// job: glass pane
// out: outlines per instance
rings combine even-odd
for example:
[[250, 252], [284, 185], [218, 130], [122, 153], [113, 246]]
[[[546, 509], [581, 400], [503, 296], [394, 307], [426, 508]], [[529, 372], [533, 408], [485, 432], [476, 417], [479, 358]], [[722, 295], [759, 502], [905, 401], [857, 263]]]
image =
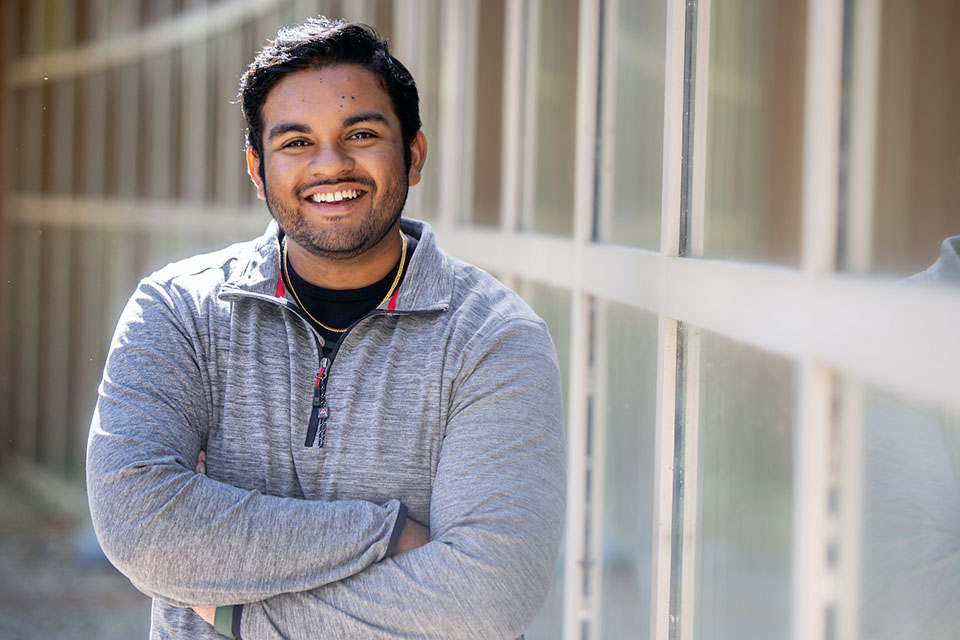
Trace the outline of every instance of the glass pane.
[[[906, 276], [921, 271], [936, 261], [944, 238], [960, 235], [960, 169], [957, 158], [960, 147], [960, 83], [954, 81], [957, 61], [960, 57], [960, 4], [953, 2], [902, 2], [898, 0], [884, 0], [879, 3], [879, 22], [863, 25], [853, 33], [853, 41], [847, 48], [851, 55], [849, 144], [850, 190], [847, 196], [847, 237], [841, 262], [846, 268]], [[854, 4], [854, 17], [868, 8], [862, 3]], [[858, 57], [858, 51], [865, 46], [869, 49]]]
[[536, 89], [534, 122], [527, 125], [535, 127], [536, 134], [532, 175], [534, 192], [532, 209], [524, 219], [526, 228], [553, 234], [573, 235], [573, 197], [575, 144], [578, 13], [578, 0], [556, 0], [539, 4], [537, 31], [537, 68], [534, 80]]
[[960, 590], [960, 415], [913, 403], [878, 389], [868, 389], [863, 400], [864, 453], [861, 602], [860, 621], [861, 637], [882, 640], [901, 638], [947, 639], [956, 637], [960, 622], [960, 608], [955, 601]]
[[700, 425], [686, 424], [687, 430], [696, 428], [698, 436], [697, 452], [685, 451], [688, 462], [696, 453], [697, 493], [694, 618], [694, 637], [703, 639], [788, 638], [790, 634], [791, 556], [793, 509], [792, 456], [794, 366], [787, 360], [708, 332], [685, 327], [688, 375], [699, 375], [698, 383], [687, 377], [687, 415], [696, 415]]
[[604, 86], [608, 88], [602, 106], [601, 124], [603, 133], [600, 178], [600, 214], [595, 236], [598, 241], [624, 244], [654, 250], [659, 249], [663, 150], [663, 124], [666, 2], [643, 0], [616, 4], [617, 12], [607, 23], [610, 34], [604, 54], [613, 60], [604, 73]]
[[707, 73], [707, 96], [697, 97], [697, 108], [707, 107], [706, 131], [694, 131], [695, 136], [706, 136], [705, 183], [702, 239], [705, 256], [796, 265], [800, 262], [803, 126], [806, 2], [754, 0], [712, 4], [711, 8], [708, 68], [697, 73]]
[[599, 379], [597, 385], [597, 421], [605, 427], [604, 509], [603, 538], [602, 635], [606, 638], [642, 638], [649, 633], [650, 625], [655, 433], [657, 398], [658, 315], [617, 303], [597, 302], [596, 366]]
[[[528, 281], [520, 281], [517, 289], [530, 306], [547, 324], [557, 350], [563, 388], [564, 397], [567, 397], [569, 374], [571, 296], [568, 290]], [[565, 538], [561, 543], [561, 548], [555, 569], [553, 581], [544, 606], [526, 634], [527, 640], [551, 640], [562, 636], [564, 561], [566, 542]], [[563, 409], [566, 424], [566, 404]]]
[[440, 174], [440, 149], [439, 124], [441, 81], [441, 48], [442, 8], [440, 0], [423, 0], [421, 11], [422, 17], [418, 55], [420, 62], [415, 68], [411, 67], [419, 91], [422, 127], [428, 146], [427, 160], [423, 168], [421, 182], [411, 189], [411, 202], [416, 201], [416, 208], [413, 214], [423, 219], [436, 220], [439, 216]]
[[473, 197], [471, 222], [480, 224], [495, 225], [499, 223], [500, 205], [501, 153], [503, 86], [503, 61], [505, 5], [504, 0], [487, 0], [478, 12], [477, 65], [474, 143], [475, 147], [475, 160], [472, 184]]

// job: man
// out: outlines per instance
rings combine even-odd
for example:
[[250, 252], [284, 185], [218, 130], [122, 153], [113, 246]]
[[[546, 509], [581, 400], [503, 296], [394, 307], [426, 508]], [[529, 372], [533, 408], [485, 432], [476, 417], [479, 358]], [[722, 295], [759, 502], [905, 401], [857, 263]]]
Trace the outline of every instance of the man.
[[418, 183], [426, 155], [414, 80], [368, 27], [320, 19], [284, 30], [253, 61], [241, 81], [241, 102], [248, 126], [248, 172], [274, 218], [263, 237], [170, 265], [143, 280], [121, 316], [108, 356], [87, 450], [88, 490], [94, 524], [107, 557], [153, 600], [151, 638], [516, 638], [532, 620], [545, 598], [559, 545], [564, 505], [564, 462], [560, 388], [555, 352], [544, 325], [521, 300], [485, 273], [440, 251], [427, 224], [400, 218], [408, 186]]

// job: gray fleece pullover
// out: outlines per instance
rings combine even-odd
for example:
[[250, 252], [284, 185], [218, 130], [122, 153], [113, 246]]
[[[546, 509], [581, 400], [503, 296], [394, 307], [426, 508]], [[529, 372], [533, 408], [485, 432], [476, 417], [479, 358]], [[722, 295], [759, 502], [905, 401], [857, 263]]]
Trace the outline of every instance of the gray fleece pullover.
[[[144, 279], [122, 313], [110, 348], [88, 444], [87, 481], [93, 523], [106, 555], [140, 590], [154, 598], [151, 638], [215, 639], [222, 636], [185, 606], [243, 604], [241, 628], [243, 640], [286, 638], [514, 638], [521, 635], [543, 604], [558, 551], [564, 512], [565, 463], [560, 382], [554, 347], [543, 322], [515, 295], [487, 274], [440, 251], [427, 224], [403, 219], [403, 231], [420, 238], [392, 312], [381, 309], [362, 319], [344, 336], [328, 373], [326, 395], [329, 416], [323, 448], [305, 444], [322, 341], [282, 294], [278, 230], [274, 222], [260, 239], [172, 264]], [[412, 518], [431, 527], [431, 543], [410, 552], [386, 556], [404, 504]], [[193, 472], [199, 451], [207, 451], [207, 476]]]

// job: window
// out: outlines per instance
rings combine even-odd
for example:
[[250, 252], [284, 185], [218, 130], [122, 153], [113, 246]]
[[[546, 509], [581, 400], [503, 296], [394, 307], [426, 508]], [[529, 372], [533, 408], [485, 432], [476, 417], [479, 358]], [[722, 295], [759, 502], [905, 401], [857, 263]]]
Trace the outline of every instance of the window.
[[[551, 593], [527, 638], [718, 638], [946, 637], [960, 624], [947, 598], [960, 573], [956, 529], [960, 399], [957, 388], [960, 257], [960, 86], [955, 77], [960, 9], [948, 0], [914, 3], [891, 0], [596, 0], [381, 0], [374, 2], [289, 0], [129, 3], [78, 2], [75, 12], [57, 13], [50, 1], [5, 3], [5, 186], [2, 242], [3, 310], [0, 430], [19, 455], [71, 473], [81, 468], [82, 424], [64, 419], [64, 404], [43, 405], [58, 354], [64, 354], [69, 412], [91, 397], [113, 322], [139, 276], [170, 260], [260, 234], [268, 215], [244, 176], [240, 114], [230, 101], [243, 66], [280, 24], [320, 12], [373, 21], [417, 80], [429, 152], [421, 183], [411, 190], [406, 214], [430, 220], [444, 249], [501, 276], [546, 320], [557, 346], [565, 392], [569, 474], [566, 534]], [[43, 316], [54, 299], [81, 319]], [[940, 259], [942, 266], [902, 282]]]

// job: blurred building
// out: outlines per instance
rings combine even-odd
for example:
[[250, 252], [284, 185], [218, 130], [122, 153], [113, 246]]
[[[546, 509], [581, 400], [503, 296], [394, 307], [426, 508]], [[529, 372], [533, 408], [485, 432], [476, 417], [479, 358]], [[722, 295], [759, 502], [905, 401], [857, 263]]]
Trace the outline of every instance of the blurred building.
[[[120, 310], [140, 277], [171, 260], [259, 234], [269, 219], [244, 173], [241, 111], [233, 101], [243, 67], [278, 26], [321, 13], [375, 24], [417, 78], [429, 151], [423, 182], [412, 190], [406, 215], [430, 220], [447, 250], [487, 269], [521, 293], [550, 324], [564, 373], [570, 475], [566, 537], [552, 595], [528, 638], [768, 638], [951, 637], [957, 627], [960, 533], [960, 294], [944, 280], [911, 286], [897, 282], [937, 261], [943, 239], [960, 234], [960, 4], [950, 0], [150, 0], [5, 0], [3, 7], [0, 341], [0, 432], [4, 458], [30, 462], [81, 484], [85, 439], [109, 338]], [[888, 487], [893, 468], [930, 471], [922, 483], [908, 473]], [[882, 595], [887, 588], [933, 605], [925, 608]], [[924, 556], [910, 554], [933, 531], [939, 537]], [[901, 454], [877, 467], [873, 452]], [[925, 599], [924, 587], [953, 598]]]

